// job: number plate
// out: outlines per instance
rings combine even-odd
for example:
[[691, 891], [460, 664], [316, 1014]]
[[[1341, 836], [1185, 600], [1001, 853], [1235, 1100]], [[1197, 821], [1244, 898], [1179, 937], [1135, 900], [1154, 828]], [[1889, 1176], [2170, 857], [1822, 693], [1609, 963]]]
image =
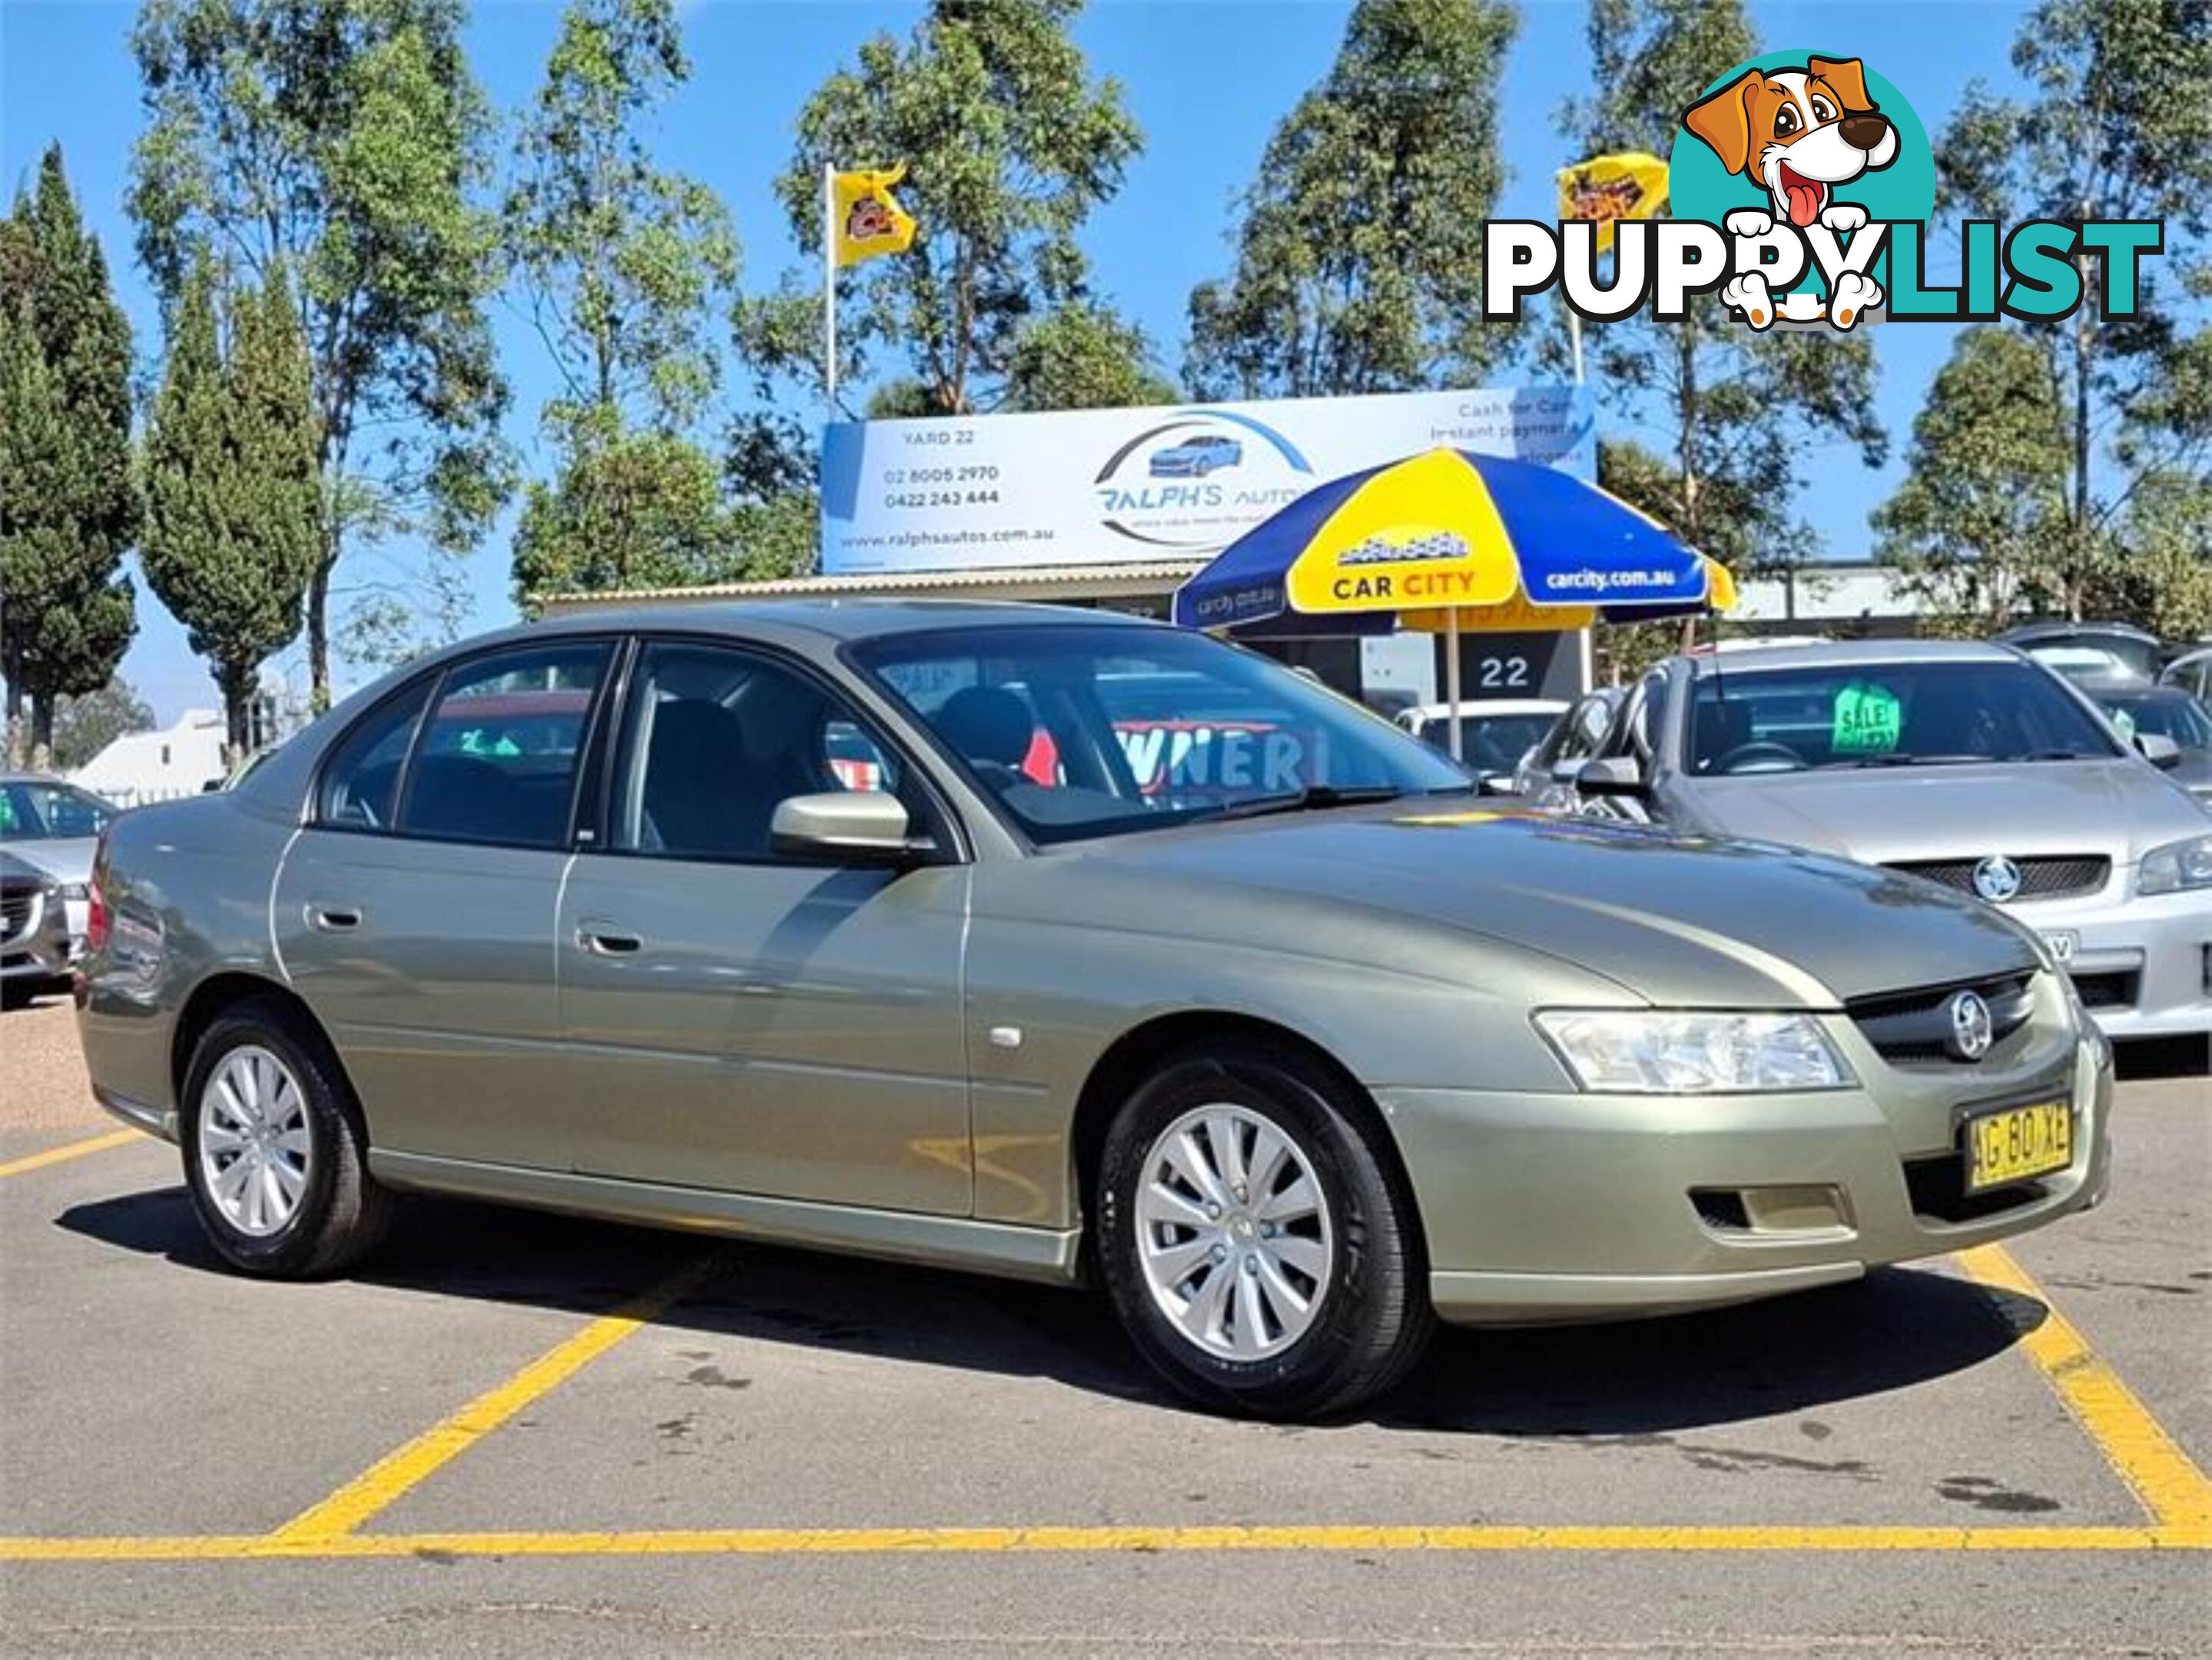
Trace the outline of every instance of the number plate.
[[1984, 1113], [1968, 1119], [1966, 1124], [1966, 1190], [1974, 1194], [2065, 1168], [2071, 1163], [2073, 1117], [2069, 1106], [2059, 1101]]
[[2044, 931], [2041, 937], [2056, 963], [2063, 965], [2072, 961], [2078, 949], [2079, 937], [2076, 932], [2070, 930]]

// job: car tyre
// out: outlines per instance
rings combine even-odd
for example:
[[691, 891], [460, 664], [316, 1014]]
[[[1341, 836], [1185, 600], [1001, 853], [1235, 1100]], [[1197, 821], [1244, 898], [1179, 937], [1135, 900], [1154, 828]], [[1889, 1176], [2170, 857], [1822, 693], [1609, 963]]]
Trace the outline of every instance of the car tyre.
[[[1188, 1051], [1167, 1061], [1133, 1092], [1109, 1127], [1098, 1166], [1096, 1250], [1101, 1278], [1136, 1349], [1176, 1390], [1210, 1408], [1271, 1419], [1308, 1420], [1340, 1414], [1390, 1389], [1419, 1359], [1434, 1324], [1415, 1206], [1369, 1104], [1351, 1085], [1304, 1058], [1241, 1044]], [[1271, 1134], [1287, 1149], [1263, 1191], [1262, 1168], [1274, 1154]], [[1218, 1215], [1191, 1208], [1209, 1204], [1207, 1178], [1220, 1187]]]
[[234, 1268], [256, 1276], [305, 1280], [330, 1276], [358, 1262], [377, 1246], [387, 1225], [392, 1199], [367, 1169], [367, 1140], [358, 1104], [334, 1057], [318, 1035], [291, 1011], [273, 1000], [255, 1000], [235, 1006], [213, 1022], [197, 1044], [180, 1102], [179, 1136], [185, 1179], [202, 1226], [217, 1253]]

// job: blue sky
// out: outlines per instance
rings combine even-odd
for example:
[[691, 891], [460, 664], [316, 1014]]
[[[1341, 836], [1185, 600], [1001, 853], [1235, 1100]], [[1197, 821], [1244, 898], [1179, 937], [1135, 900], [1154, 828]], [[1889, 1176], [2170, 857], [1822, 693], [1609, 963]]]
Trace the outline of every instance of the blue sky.
[[[1085, 236], [1099, 288], [1149, 331], [1170, 370], [1179, 365], [1188, 289], [1228, 265], [1232, 195], [1249, 183], [1272, 128], [1298, 95], [1328, 71], [1348, 9], [1341, 0], [1093, 0], [1077, 31], [1095, 71], [1120, 78], [1147, 140], [1120, 197], [1097, 215]], [[693, 0], [684, 9], [695, 79], [661, 113], [657, 148], [665, 165], [703, 179], [729, 203], [744, 243], [747, 286], [767, 288], [799, 257], [769, 186], [789, 157], [792, 123], [805, 95], [873, 32], [906, 30], [921, 8], [865, 0]], [[146, 365], [159, 345], [155, 302], [134, 261], [124, 202], [131, 146], [143, 119], [128, 40], [136, 7], [102, 0], [0, 0], [0, 179], [11, 193], [58, 137], [91, 223], [105, 242]], [[1856, 3], [1753, 5], [1763, 49], [1815, 48], [1864, 55], [1903, 91], [1934, 133], [1974, 76], [2010, 86], [2009, 50], [2022, 9], [2011, 3]], [[1587, 90], [1589, 67], [1582, 0], [1528, 3], [1505, 76], [1504, 135], [1510, 179], [1500, 216], [1553, 217], [1552, 171], [1571, 158], [1553, 125], [1562, 99]], [[1879, 412], [1893, 432], [1893, 460], [1877, 473], [1842, 447], [1813, 458], [1798, 504], [1838, 557], [1867, 551], [1866, 513], [1893, 488], [1912, 414], [1952, 342], [1950, 327], [1924, 325], [1878, 329]], [[517, 108], [537, 85], [559, 15], [554, 0], [500, 0], [477, 5], [468, 39], [477, 73], [502, 110]], [[124, 671], [166, 722], [185, 706], [216, 704], [214, 688], [174, 623], [141, 587], [140, 628]], [[513, 435], [532, 459], [535, 414], [549, 390], [532, 336], [511, 310], [497, 314], [503, 363], [516, 389]], [[471, 561], [476, 628], [511, 619], [505, 526]]]

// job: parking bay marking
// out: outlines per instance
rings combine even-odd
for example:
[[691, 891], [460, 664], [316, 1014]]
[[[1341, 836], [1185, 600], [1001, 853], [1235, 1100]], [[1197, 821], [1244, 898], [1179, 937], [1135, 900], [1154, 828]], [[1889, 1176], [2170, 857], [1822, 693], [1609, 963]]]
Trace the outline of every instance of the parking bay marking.
[[2212, 1482], [2079, 1332], [2058, 1310], [2054, 1300], [2003, 1247], [1991, 1243], [1960, 1253], [1959, 1259], [1969, 1277], [1985, 1287], [2008, 1291], [2036, 1300], [2046, 1311], [2039, 1325], [2019, 1336], [2023, 1348], [2109, 1464], [2148, 1512], [2156, 1526], [2212, 1533]]
[[278, 1528], [268, 1542], [324, 1541], [349, 1535], [454, 1458], [585, 1366], [655, 1320], [710, 1276], [725, 1259], [713, 1251], [667, 1277], [610, 1315], [601, 1316], [466, 1406], [395, 1450], [347, 1485]]
[[137, 1130], [124, 1128], [0, 1164], [0, 1179], [19, 1176], [102, 1151], [148, 1139]]
[[2046, 1308], [2045, 1321], [2020, 1343], [2153, 1519], [2149, 1526], [1947, 1527], [1836, 1524], [1799, 1526], [1297, 1525], [837, 1528], [367, 1534], [357, 1529], [469, 1447], [702, 1285], [722, 1261], [718, 1252], [694, 1262], [577, 1334], [270, 1535], [0, 1539], [0, 1562], [186, 1561], [250, 1559], [880, 1554], [957, 1554], [1096, 1552], [1320, 1551], [1912, 1552], [2212, 1550], [2212, 1485], [2007, 1251], [1991, 1245], [1961, 1253], [1960, 1262], [1976, 1282], [2033, 1298]]

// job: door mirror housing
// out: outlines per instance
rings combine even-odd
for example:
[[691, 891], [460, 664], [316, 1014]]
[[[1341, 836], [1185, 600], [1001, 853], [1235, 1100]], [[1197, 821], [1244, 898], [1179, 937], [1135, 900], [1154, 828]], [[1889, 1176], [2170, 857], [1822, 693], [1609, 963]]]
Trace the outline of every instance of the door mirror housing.
[[2175, 739], [2163, 733], [2139, 732], [2133, 736], [2133, 743], [2141, 754], [2154, 766], [2164, 770], [2171, 770], [2179, 765], [2181, 757], [2180, 747]]
[[913, 835], [908, 810], [896, 796], [884, 792], [835, 791], [789, 797], [776, 805], [770, 824], [770, 847], [776, 854], [838, 863], [901, 866], [922, 861], [937, 853], [937, 843], [930, 836]]
[[1587, 795], [1643, 797], [1648, 794], [1650, 787], [1637, 761], [1627, 756], [1595, 757], [1582, 763], [1571, 780], [1577, 789]]

